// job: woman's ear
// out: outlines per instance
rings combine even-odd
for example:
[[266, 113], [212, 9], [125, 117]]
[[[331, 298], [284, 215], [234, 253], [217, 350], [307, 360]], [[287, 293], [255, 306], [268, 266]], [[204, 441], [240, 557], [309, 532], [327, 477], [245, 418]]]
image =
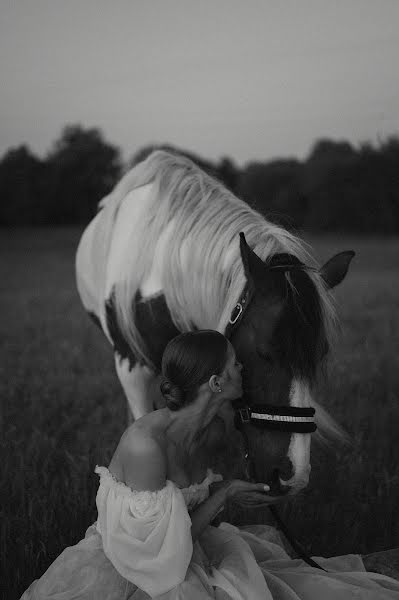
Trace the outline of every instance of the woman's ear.
[[221, 389], [220, 378], [216, 375], [212, 375], [209, 380], [208, 384], [210, 388], [213, 393], [217, 393], [222, 391]]

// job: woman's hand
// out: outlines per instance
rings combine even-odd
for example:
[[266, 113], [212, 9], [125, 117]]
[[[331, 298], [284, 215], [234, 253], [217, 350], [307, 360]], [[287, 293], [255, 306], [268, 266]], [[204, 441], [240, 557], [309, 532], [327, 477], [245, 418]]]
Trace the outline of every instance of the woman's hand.
[[210, 493], [209, 497], [195, 508], [191, 514], [192, 525], [191, 529], [193, 541], [196, 541], [207, 526], [212, 523], [228, 500], [234, 500], [241, 504], [250, 507], [259, 506], [276, 502], [278, 498], [267, 496], [267, 493], [270, 489], [268, 485], [263, 483], [256, 483], [235, 479], [233, 480], [225, 480], [214, 482], [210, 485]]
[[239, 504], [244, 504], [248, 506], [262, 504], [269, 504], [279, 502], [283, 497], [275, 496], [267, 496], [270, 489], [269, 485], [262, 483], [256, 483], [238, 479], [226, 480], [210, 484], [210, 493], [212, 494], [218, 490], [223, 489], [225, 493], [226, 500], [235, 499]]

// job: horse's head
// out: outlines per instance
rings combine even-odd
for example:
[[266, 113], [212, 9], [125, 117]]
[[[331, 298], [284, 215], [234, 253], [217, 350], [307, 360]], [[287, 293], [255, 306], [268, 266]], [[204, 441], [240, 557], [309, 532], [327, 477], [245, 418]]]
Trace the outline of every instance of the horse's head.
[[[243, 365], [244, 405], [270, 405], [281, 408], [281, 413], [288, 412], [287, 407], [311, 407], [317, 375], [324, 363], [329, 350], [329, 338], [321, 293], [321, 289], [334, 287], [344, 279], [354, 252], [348, 251], [335, 255], [320, 270], [310, 269], [291, 254], [273, 254], [267, 262], [263, 262], [247, 245], [244, 235], [240, 233], [240, 249], [250, 296], [239, 320], [231, 334], [231, 340], [238, 358]], [[272, 495], [279, 495], [285, 492], [294, 493], [307, 485], [310, 471], [310, 434], [266, 428], [251, 421], [240, 424], [249, 445], [249, 454], [253, 467], [252, 475], [257, 481], [270, 483]], [[314, 282], [319, 278], [319, 286]]]

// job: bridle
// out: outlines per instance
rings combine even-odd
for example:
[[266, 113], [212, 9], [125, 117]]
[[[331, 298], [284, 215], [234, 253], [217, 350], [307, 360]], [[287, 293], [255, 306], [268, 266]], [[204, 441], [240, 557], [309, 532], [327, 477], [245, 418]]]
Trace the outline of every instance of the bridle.
[[[289, 432], [308, 433], [314, 432], [318, 427], [314, 421], [315, 409], [310, 407], [281, 407], [265, 404], [254, 404], [250, 405], [242, 403], [235, 408], [236, 413], [235, 417], [236, 423], [236, 427], [248, 423], [261, 427], [269, 429]], [[239, 300], [233, 310], [226, 329], [225, 334], [226, 338], [231, 338], [232, 334], [238, 327], [251, 301], [255, 291], [253, 283], [249, 280], [246, 284]], [[288, 268], [288, 265], [280, 265], [271, 268]]]
[[[265, 404], [254, 404], [250, 405], [242, 403], [234, 407], [235, 413], [234, 422], [235, 426], [242, 434], [245, 449], [244, 454], [247, 467], [247, 476], [255, 481], [254, 463], [249, 453], [249, 442], [247, 433], [244, 425], [254, 425], [264, 429], [302, 433], [312, 433], [318, 428], [314, 420], [315, 409], [311, 407], [294, 407], [290, 406], [282, 407]], [[248, 280], [239, 299], [232, 312], [224, 335], [229, 338], [238, 327], [250, 303], [255, 291], [252, 281]], [[275, 506], [269, 505], [269, 509], [281, 529], [293, 548], [306, 563], [320, 569], [327, 571], [315, 562], [305, 551], [301, 545], [295, 540], [282, 520]], [[279, 264], [268, 268], [282, 268], [286, 270], [299, 265], [285, 264]]]

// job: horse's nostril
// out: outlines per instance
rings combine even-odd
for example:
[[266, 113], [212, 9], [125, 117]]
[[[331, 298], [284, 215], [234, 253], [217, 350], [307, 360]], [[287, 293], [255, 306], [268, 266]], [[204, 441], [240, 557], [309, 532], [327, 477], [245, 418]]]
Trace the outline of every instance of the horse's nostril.
[[279, 470], [277, 469], [273, 469], [272, 474], [270, 480], [273, 482], [278, 482], [279, 480]]
[[279, 467], [279, 474], [280, 478], [284, 481], [287, 481], [291, 479], [294, 473], [293, 465], [292, 464], [291, 460], [287, 457], [285, 457], [282, 461]]
[[279, 469], [275, 468], [272, 472], [270, 479], [268, 481], [270, 485], [271, 491], [270, 490], [271, 495], [282, 496], [288, 493], [291, 487], [283, 484], [280, 478], [280, 473]]

